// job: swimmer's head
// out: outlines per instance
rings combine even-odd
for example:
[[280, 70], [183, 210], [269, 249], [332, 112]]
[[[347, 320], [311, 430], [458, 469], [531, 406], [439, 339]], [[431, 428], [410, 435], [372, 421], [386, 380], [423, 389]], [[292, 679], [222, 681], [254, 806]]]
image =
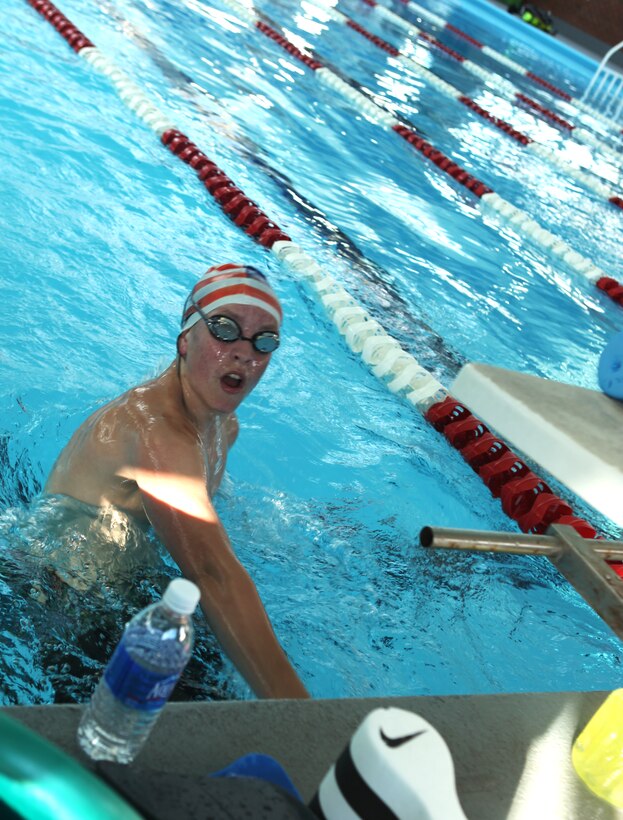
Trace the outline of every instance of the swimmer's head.
[[254, 267], [229, 263], [210, 267], [193, 288], [185, 303], [182, 316], [180, 333], [187, 331], [201, 319], [201, 312], [206, 315], [230, 305], [241, 305], [259, 307], [273, 317], [279, 326], [282, 321], [282, 310], [277, 296], [264, 275]]

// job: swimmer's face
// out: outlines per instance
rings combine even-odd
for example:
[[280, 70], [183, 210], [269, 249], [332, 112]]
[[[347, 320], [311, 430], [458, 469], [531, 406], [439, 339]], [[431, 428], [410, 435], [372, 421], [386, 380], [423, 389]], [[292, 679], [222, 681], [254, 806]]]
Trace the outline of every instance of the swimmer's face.
[[278, 332], [278, 324], [275, 318], [261, 308], [253, 306], [231, 305], [217, 309], [208, 315], [226, 316], [237, 322], [243, 337], [231, 342], [220, 341], [213, 336], [204, 321], [200, 321], [179, 338], [179, 352], [185, 362], [185, 372], [189, 385], [207, 408], [219, 413], [232, 413], [255, 387], [269, 364], [272, 354], [256, 351], [249, 339], [262, 332]]

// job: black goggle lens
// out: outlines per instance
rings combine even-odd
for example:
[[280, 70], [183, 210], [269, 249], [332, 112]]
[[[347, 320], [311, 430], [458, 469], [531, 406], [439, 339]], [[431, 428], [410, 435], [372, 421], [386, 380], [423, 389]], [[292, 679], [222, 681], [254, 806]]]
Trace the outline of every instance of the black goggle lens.
[[252, 337], [244, 337], [237, 322], [230, 317], [222, 316], [213, 316], [205, 319], [208, 328], [213, 337], [222, 342], [230, 343], [242, 339], [246, 341], [250, 341], [253, 347], [257, 352], [264, 353], [269, 353], [273, 352], [278, 348], [280, 341], [278, 333], [271, 331], [263, 331], [256, 334]]

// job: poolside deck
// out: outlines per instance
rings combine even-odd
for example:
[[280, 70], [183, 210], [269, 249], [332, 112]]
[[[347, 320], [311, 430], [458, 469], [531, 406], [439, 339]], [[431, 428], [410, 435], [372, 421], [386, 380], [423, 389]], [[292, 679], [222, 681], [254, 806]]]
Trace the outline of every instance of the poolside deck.
[[[444, 736], [454, 758], [459, 798], [469, 820], [610, 820], [623, 818], [623, 813], [595, 797], [577, 777], [571, 765], [570, 750], [575, 737], [605, 698], [605, 692], [576, 692], [469, 696], [293, 701], [266, 701], [169, 704], [133, 766], [137, 769], [155, 769], [171, 773], [204, 774], [221, 769], [243, 754], [257, 751], [272, 755], [285, 767], [306, 802], [312, 797], [325, 772], [335, 760], [364, 716], [378, 706], [393, 706], [414, 711], [430, 722]], [[8, 707], [7, 712], [58, 745], [68, 753], [85, 763], [75, 739], [81, 706]]]

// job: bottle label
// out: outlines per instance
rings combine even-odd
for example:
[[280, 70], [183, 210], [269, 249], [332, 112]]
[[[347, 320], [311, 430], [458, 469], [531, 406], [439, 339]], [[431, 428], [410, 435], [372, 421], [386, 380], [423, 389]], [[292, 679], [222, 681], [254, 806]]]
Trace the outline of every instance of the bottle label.
[[172, 674], [163, 674], [150, 671], [134, 660], [127, 651], [122, 640], [116, 649], [104, 673], [104, 678], [114, 697], [126, 706], [144, 711], [155, 711], [161, 709], [167, 701], [180, 676], [180, 672]]

